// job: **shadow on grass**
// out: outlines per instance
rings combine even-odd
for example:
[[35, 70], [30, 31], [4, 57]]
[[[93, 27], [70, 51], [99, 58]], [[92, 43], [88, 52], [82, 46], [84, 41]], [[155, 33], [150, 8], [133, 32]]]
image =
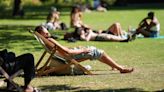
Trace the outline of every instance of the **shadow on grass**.
[[72, 92], [70, 91], [77, 92], [148, 92], [143, 90], [144, 89], [136, 88], [129, 88], [115, 89], [110, 88], [108, 89], [100, 89], [96, 90], [92, 89], [88, 89], [87, 87], [72, 87], [68, 85], [50, 85], [46, 86], [40, 86], [41, 90], [44, 92], [49, 92], [64, 91], [68, 91]]
[[[149, 92], [144, 90], [143, 89], [137, 88], [129, 88], [115, 89], [110, 88], [112, 89], [100, 89], [96, 90], [88, 89], [85, 87], [73, 87], [66, 85], [50, 85], [48, 86], [40, 86], [41, 90], [41, 92], [51, 92], [62, 91], [66, 92], [64, 91], [68, 92], [66, 91], [71, 92], [71, 91], [76, 92]], [[0, 89], [0, 92], [17, 92], [15, 91], [10, 91], [4, 88], [2, 89]], [[164, 89], [160, 90], [153, 91], [156, 92], [164, 92]]]
[[34, 26], [30, 26], [18, 25], [0, 25], [0, 27], [1, 33], [0, 31], [1, 35], [0, 33], [1, 39], [1, 43], [6, 43], [6, 44], [10, 42], [18, 42], [18, 41], [22, 42], [26, 40], [32, 40], [32, 37], [28, 35], [23, 34], [21, 33], [28, 32], [27, 28], [30, 28]]
[[[35, 26], [29, 25], [24, 25], [18, 24], [20, 25], [13, 24], [15, 25], [11, 24], [13, 25], [5, 25], [1, 24], [0, 27], [0, 39], [1, 43], [0, 48], [9, 48], [7, 49], [18, 47], [16, 46], [21, 46], [23, 47], [22, 50], [31, 50], [31, 46], [30, 48], [31, 45], [33, 49], [34, 48], [33, 50], [35, 51], [39, 51], [39, 50], [43, 49], [41, 46], [33, 36], [34, 35], [30, 34], [28, 29], [30, 29], [34, 30]], [[66, 31], [57, 31], [53, 33], [60, 36], [63, 36], [65, 32]]]
[[28, 35], [28, 31], [27, 28], [34, 28], [34, 26], [18, 25], [0, 25], [0, 38], [1, 44], [0, 48], [4, 48], [11, 49], [19, 46], [20, 47], [24, 47], [21, 49], [26, 50], [31, 50], [31, 47], [29, 46], [33, 46], [35, 50], [39, 50], [42, 49], [40, 45], [39, 46], [35, 39], [31, 34], [30, 36], [30, 32]]
[[16, 91], [12, 91], [5, 89], [0, 89], [0, 92], [18, 92]]
[[69, 91], [73, 90], [76, 90], [81, 88], [79, 87], [72, 87], [68, 85], [49, 85], [47, 86], [40, 86], [41, 90], [44, 92], [52, 92], [50, 91], [54, 92], [58, 91], [62, 91], [71, 90]]
[[[0, 38], [2, 47], [9, 48], [7, 49], [18, 47], [16, 46], [25, 47], [23, 46], [25, 45], [29, 45], [27, 44], [32, 45], [36, 46], [34, 45], [38, 46], [34, 40], [32, 36], [22, 35], [14, 34], [10, 32], [5, 32], [0, 34], [1, 38]], [[28, 48], [28, 46], [25, 46], [26, 48], [23, 49], [29, 50], [31, 48]]]
[[[68, 6], [53, 4], [47, 4], [49, 5], [44, 5], [38, 6], [32, 5], [34, 6], [28, 5], [24, 6], [25, 16], [23, 17], [14, 17], [12, 16], [12, 12], [11, 8], [10, 10], [5, 9], [5, 7], [0, 7], [1, 11], [0, 15], [0, 19], [15, 19], [17, 20], [22, 19], [20, 20], [26, 19], [24, 20], [31, 19], [46, 19], [46, 17], [48, 13], [49, 12], [51, 7], [53, 6], [57, 7], [60, 12], [61, 12], [61, 16], [69, 16], [70, 14], [71, 8], [70, 4], [69, 6], [67, 5]], [[153, 9], [164, 9], [164, 3], [160, 3], [156, 4], [144, 4], [130, 5], [119, 7], [121, 6], [115, 7], [117, 6], [109, 6], [109, 11], [116, 10], [135, 10], [150, 9], [148, 10]]]
[[[36, 28], [34, 27], [36, 26], [28, 25], [19, 25], [21, 24], [17, 25], [16, 24], [14, 25], [0, 25], [0, 30], [14, 30], [24, 31], [28, 31], [29, 28], [32, 29]], [[3, 31], [5, 32], [7, 31]]]
[[33, 5], [27, 5], [23, 7], [25, 8], [23, 8], [25, 12], [25, 16], [22, 17], [18, 16], [12, 16], [12, 9], [5, 9], [8, 7], [0, 7], [1, 11], [0, 15], [0, 19], [11, 19], [20, 20], [35, 19], [40, 19], [38, 20], [42, 19], [46, 19], [47, 16], [52, 6], [53, 6], [57, 7], [58, 11], [62, 11], [63, 12], [59, 15], [64, 16], [69, 16], [69, 13], [64, 13], [70, 11], [71, 7], [70, 6], [66, 6], [53, 4], [48, 4], [49, 5], [34, 6], [36, 5], [31, 6]]
[[112, 89], [106, 89], [94, 90], [88, 89], [90, 90], [84, 90], [74, 91], [77, 92], [148, 92], [143, 90], [144, 89], [136, 88], [126, 88], [118, 89], [114, 89], [110, 88]]

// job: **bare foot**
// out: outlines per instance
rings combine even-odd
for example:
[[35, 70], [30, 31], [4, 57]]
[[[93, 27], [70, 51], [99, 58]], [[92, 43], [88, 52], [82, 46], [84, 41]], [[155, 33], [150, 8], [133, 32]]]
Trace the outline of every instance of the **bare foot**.
[[31, 86], [28, 86], [25, 90], [24, 88], [24, 92], [40, 92], [38, 91], [37, 90], [37, 89]]
[[134, 71], [134, 68], [129, 69], [127, 68], [120, 70], [120, 73], [130, 73]]

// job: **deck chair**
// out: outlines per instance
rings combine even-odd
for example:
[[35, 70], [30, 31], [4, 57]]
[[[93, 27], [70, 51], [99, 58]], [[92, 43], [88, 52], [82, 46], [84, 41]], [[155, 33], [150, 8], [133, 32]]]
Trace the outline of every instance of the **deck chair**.
[[[4, 82], [9, 81], [16, 89], [16, 91], [21, 92], [23, 92], [23, 89], [17, 84], [12, 80], [21, 73], [24, 71], [22, 70], [20, 70], [13, 74], [14, 75], [9, 76], [7, 72], [2, 68], [2, 65], [4, 61], [3, 58], [0, 57], [0, 71], [4, 78], [3, 77], [4, 80], [2, 81], [6, 81]], [[7, 92], [8, 92], [8, 91], [7, 90]]]
[[[92, 75], [92, 73], [80, 64], [76, 60], [72, 58], [72, 56], [68, 54], [69, 53], [63, 51], [61, 56], [59, 56], [56, 54], [58, 51], [59, 46], [56, 44], [54, 44], [46, 39], [46, 38], [39, 34], [38, 32], [30, 31], [39, 42], [43, 47], [45, 50], [37, 63], [35, 67], [36, 69], [36, 73], [38, 76], [47, 75], [56, 71], [61, 71], [72, 65], [74, 65], [80, 68], [84, 73], [88, 75]], [[50, 59], [54, 56], [60, 58], [64, 58], [66, 60], [67, 64], [65, 64], [59, 67], [55, 67], [49, 68], [48, 65], [50, 63]], [[38, 68], [38, 67], [45, 56], [47, 52], [48, 53], [50, 54], [50, 55], [43, 66], [40, 68]], [[45, 44], [49, 44], [47, 45], [51, 46], [52, 49], [47, 48]]]

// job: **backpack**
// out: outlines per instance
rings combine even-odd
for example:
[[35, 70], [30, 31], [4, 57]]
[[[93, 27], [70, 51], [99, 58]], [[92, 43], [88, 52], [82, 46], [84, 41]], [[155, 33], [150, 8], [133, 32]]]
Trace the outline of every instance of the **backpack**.
[[[70, 66], [63, 70], [59, 72], [60, 71], [52, 73], [50, 74], [52, 75], [84, 75], [85, 74], [80, 68], [75, 65], [71, 66], [73, 65]], [[68, 63], [63, 59], [55, 57], [52, 57], [51, 61], [50, 62], [49, 67], [56, 67], [54, 66], [59, 67], [63, 65]]]
[[66, 24], [62, 22], [63, 23], [60, 23], [61, 30], [68, 30], [68, 28]]

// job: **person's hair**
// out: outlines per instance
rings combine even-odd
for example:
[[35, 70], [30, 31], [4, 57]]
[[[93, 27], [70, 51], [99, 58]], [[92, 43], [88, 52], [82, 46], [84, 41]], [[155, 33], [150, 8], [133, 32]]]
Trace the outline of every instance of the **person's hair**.
[[152, 12], [148, 12], [148, 17], [153, 18], [154, 16], [154, 12], [150, 11]]
[[47, 22], [51, 21], [53, 18], [53, 12], [50, 12], [47, 17]]
[[74, 32], [73, 33], [73, 37], [78, 40], [80, 39], [80, 35], [79, 32], [83, 30], [84, 31], [86, 32], [87, 29], [82, 27], [76, 27]]
[[60, 14], [57, 10], [57, 8], [55, 7], [51, 7], [51, 8], [48, 15], [47, 16], [47, 23], [51, 21], [54, 21], [53, 18], [54, 20], [53, 15], [54, 13], [59, 14]]
[[69, 38], [73, 38], [73, 32], [69, 32], [71, 33], [65, 33], [64, 36], [64, 40], [68, 40]]
[[75, 13], [75, 11], [77, 8], [80, 12], [81, 10], [79, 5], [75, 5], [73, 6], [72, 7], [71, 14]]
[[64, 40], [68, 40], [69, 38], [73, 38], [77, 40], [81, 39], [80, 38], [79, 30], [80, 31], [84, 29], [80, 27], [76, 27], [74, 31], [75, 32], [66, 33], [64, 36]]
[[36, 32], [41, 33], [43, 30], [43, 26], [37, 26], [35, 29]]

